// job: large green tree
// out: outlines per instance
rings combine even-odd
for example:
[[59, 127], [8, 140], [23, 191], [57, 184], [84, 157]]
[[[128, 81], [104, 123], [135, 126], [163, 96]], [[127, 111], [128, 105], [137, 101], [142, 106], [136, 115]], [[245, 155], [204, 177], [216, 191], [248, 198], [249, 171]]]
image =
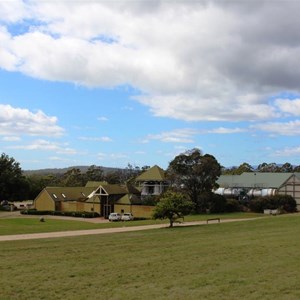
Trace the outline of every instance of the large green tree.
[[31, 174], [33, 175], [29, 175], [26, 177], [29, 184], [29, 199], [35, 199], [38, 195], [45, 187], [50, 186], [57, 186], [61, 185], [60, 179], [56, 176], [53, 174], [43, 175], [35, 174]]
[[0, 200], [23, 200], [27, 198], [29, 189], [29, 185], [26, 179], [22, 174], [22, 170], [19, 163], [12, 157], [9, 157], [6, 153], [2, 153], [0, 157]]
[[249, 164], [245, 162], [238, 167], [233, 167], [229, 169], [225, 169], [223, 172], [224, 175], [240, 175], [245, 172], [253, 172], [253, 167]]
[[65, 186], [73, 187], [80, 186], [84, 186], [85, 184], [85, 180], [84, 176], [81, 172], [79, 168], [73, 168], [64, 173], [62, 180], [62, 185]]
[[169, 190], [164, 194], [162, 196], [160, 200], [157, 204], [154, 211], [153, 216], [154, 219], [169, 219], [170, 227], [173, 227], [173, 224], [177, 219], [182, 218], [186, 215], [190, 213], [193, 208], [193, 204], [184, 194]]
[[221, 166], [215, 158], [215, 157], [209, 154], [203, 155], [199, 149], [195, 148], [196, 149], [189, 150], [175, 157], [170, 163], [168, 169], [168, 176], [175, 186], [179, 187], [189, 195], [190, 199], [196, 206], [197, 211], [201, 210], [201, 199], [200, 195], [204, 193], [210, 192], [216, 185], [216, 180], [221, 174]]
[[95, 165], [91, 165], [88, 169], [85, 174], [86, 180], [87, 181], [103, 181], [104, 177], [104, 173], [102, 168]]

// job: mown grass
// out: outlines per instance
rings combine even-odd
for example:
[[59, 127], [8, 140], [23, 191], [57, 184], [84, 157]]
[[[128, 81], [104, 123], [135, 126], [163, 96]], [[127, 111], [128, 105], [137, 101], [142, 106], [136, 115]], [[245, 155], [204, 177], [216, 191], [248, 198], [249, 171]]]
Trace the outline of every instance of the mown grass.
[[7, 242], [2, 242], [0, 255], [1, 289], [1, 299], [173, 299], [300, 299], [299, 277], [300, 263], [298, 251], [300, 246], [300, 217], [295, 215], [263, 218], [251, 221], [187, 227], [179, 227], [146, 231], [107, 235], [87, 236], [40, 240]]
[[[124, 227], [131, 226], [138, 226], [156, 224], [165, 223], [169, 222], [166, 220], [163, 221], [159, 220], [148, 220], [138, 221], [124, 222], [102, 223], [95, 224], [81, 221], [68, 220], [56, 219], [52, 219], [45, 216], [45, 222], [39, 222], [40, 216], [38, 216], [31, 218], [0, 218], [0, 235], [20, 234], [31, 233], [48, 232], [89, 229], [104, 228]], [[212, 218], [219, 217], [222, 219], [235, 218], [250, 218], [259, 216], [263, 216], [261, 214], [239, 213], [234, 213], [230, 214], [206, 215], [193, 215], [185, 217], [184, 222], [197, 221], [202, 221], [208, 218]]]

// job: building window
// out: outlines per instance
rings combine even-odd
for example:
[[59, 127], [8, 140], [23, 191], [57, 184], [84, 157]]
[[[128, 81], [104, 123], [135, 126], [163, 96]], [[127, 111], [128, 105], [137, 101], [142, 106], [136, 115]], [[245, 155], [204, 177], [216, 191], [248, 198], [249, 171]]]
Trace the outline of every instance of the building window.
[[54, 193], [53, 192], [53, 196], [56, 200], [57, 199], [57, 195]]
[[66, 198], [66, 196], [63, 192], [62, 194], [63, 198]]

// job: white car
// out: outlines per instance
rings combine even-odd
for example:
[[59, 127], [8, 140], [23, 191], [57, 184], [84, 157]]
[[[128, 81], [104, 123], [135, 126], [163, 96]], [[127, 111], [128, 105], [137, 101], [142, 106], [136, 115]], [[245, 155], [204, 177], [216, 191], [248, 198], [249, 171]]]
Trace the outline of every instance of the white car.
[[120, 221], [121, 219], [121, 215], [118, 213], [110, 213], [109, 218], [108, 217], [109, 221]]
[[129, 221], [134, 219], [134, 216], [130, 213], [124, 213], [121, 218], [122, 221]]

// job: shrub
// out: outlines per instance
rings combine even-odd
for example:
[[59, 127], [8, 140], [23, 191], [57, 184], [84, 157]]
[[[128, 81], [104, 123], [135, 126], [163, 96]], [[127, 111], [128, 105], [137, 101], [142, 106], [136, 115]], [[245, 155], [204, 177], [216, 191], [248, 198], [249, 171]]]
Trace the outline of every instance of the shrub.
[[25, 210], [21, 211], [21, 214], [36, 215], [47, 215], [66, 216], [75, 217], [92, 218], [101, 216], [98, 214], [100, 213], [92, 212], [70, 212], [52, 211], [38, 211], [34, 209], [27, 209], [29, 210]]
[[226, 200], [225, 211], [228, 212], [237, 212], [242, 211], [242, 207], [239, 202], [238, 200], [234, 199], [228, 199]]
[[288, 195], [276, 195], [274, 196], [268, 196], [256, 198], [251, 200], [250, 203], [249, 208], [250, 206], [251, 211], [256, 212], [262, 213], [265, 209], [279, 209], [284, 212], [295, 212], [296, 210], [297, 204], [295, 200], [292, 196]]
[[196, 210], [197, 213], [204, 213], [208, 211], [211, 213], [220, 213], [225, 212], [226, 206], [226, 200], [224, 196], [212, 193], [213, 192], [205, 192], [200, 195], [198, 199], [198, 202]]
[[209, 209], [210, 213], [220, 213], [225, 212], [226, 208], [226, 198], [221, 195], [216, 194], [212, 194], [209, 200]]

